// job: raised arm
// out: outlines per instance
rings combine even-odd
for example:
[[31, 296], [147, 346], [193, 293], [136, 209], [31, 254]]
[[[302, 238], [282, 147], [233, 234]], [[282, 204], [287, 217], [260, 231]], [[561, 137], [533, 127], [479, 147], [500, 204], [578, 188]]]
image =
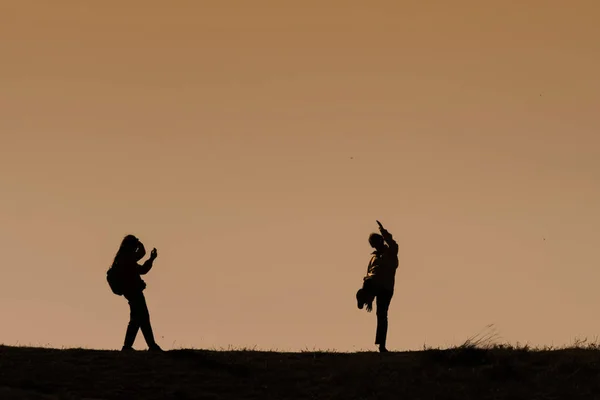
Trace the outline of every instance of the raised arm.
[[392, 234], [384, 228], [382, 224], [378, 221], [377, 221], [379, 228], [381, 234], [385, 242], [386, 242], [390, 249], [397, 253], [398, 251], [398, 245], [396, 241], [393, 238]]
[[157, 250], [153, 249], [151, 252], [150, 258], [143, 263], [145, 264], [139, 265], [138, 263], [138, 272], [140, 275], [144, 275], [148, 273], [151, 269], [153, 267], [153, 263], [157, 256]]

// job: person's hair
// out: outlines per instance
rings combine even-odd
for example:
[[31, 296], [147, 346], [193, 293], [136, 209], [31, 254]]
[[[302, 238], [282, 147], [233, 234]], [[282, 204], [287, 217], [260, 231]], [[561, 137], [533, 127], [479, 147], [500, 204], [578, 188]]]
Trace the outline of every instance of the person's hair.
[[376, 248], [377, 245], [382, 245], [384, 242], [383, 236], [377, 233], [371, 233], [369, 236], [369, 244], [374, 248]]
[[136, 251], [139, 240], [135, 236], [130, 234], [124, 237], [112, 263], [111, 268], [116, 266], [123, 257], [132, 254]]

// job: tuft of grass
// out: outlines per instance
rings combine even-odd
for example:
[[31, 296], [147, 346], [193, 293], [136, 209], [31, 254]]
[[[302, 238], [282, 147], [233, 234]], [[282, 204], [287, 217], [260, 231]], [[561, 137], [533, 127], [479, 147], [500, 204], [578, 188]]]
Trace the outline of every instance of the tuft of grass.
[[494, 325], [495, 324], [489, 324], [480, 332], [472, 336], [467, 338], [463, 344], [459, 347], [470, 348], [489, 349], [495, 347], [498, 343], [500, 336]]

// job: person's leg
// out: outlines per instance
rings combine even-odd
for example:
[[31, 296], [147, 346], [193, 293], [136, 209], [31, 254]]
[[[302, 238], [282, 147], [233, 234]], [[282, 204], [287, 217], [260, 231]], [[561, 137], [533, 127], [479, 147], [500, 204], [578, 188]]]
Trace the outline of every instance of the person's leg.
[[377, 290], [374, 282], [370, 279], [369, 279], [364, 282], [364, 286], [363, 286], [365, 291], [364, 300], [366, 307], [367, 312], [371, 312], [376, 293]]
[[369, 285], [368, 280], [364, 279], [363, 278], [363, 283], [362, 287], [358, 290], [356, 294], [357, 304], [359, 309], [363, 309], [364, 306], [367, 302], [367, 297], [368, 297], [367, 293], [368, 285]]
[[138, 331], [140, 327], [139, 322], [137, 316], [137, 304], [134, 296], [125, 296], [129, 303], [130, 311], [130, 319], [127, 328], [124, 343], [122, 350], [132, 350]]
[[388, 312], [391, 301], [393, 294], [392, 292], [385, 290], [379, 290], [376, 297], [376, 301], [377, 311], [376, 309], [377, 322], [376, 337], [375, 344], [378, 345], [381, 352], [387, 352], [386, 344], [388, 325]]
[[146, 342], [148, 346], [149, 350], [160, 350], [160, 348], [157, 344], [155, 340], [153, 332], [150, 321], [149, 311], [147, 305], [144, 294], [141, 292], [139, 299], [139, 309], [140, 327], [143, 334]]
[[357, 305], [358, 309], [363, 309], [365, 302], [364, 290], [365, 289], [361, 288], [357, 291], [356, 295]]
[[[143, 334], [146, 342], [150, 350], [160, 350], [160, 347], [156, 344], [150, 322], [149, 312], [143, 292], [139, 292], [131, 296], [129, 296], [132, 313], [130, 324], [134, 327], [136, 327], [135, 333], [137, 335], [137, 330], [141, 328]], [[133, 337], [135, 340], [135, 335]]]
[[372, 310], [372, 305], [374, 298], [374, 289], [372, 281], [369, 279], [363, 280], [363, 286], [357, 291], [356, 296], [358, 308], [361, 309], [366, 305], [369, 312]]

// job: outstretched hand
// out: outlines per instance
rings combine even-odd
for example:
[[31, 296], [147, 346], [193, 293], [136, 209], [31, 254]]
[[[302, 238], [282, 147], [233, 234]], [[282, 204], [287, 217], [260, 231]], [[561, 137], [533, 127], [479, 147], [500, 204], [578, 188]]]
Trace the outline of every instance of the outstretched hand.
[[153, 249], [151, 252], [150, 258], [152, 259], [156, 259], [157, 257], [157, 250], [158, 249], [154, 248]]
[[381, 223], [379, 222], [381, 221], [376, 220], [376, 221], [378, 225], [380, 230], [385, 230], [385, 229]]

